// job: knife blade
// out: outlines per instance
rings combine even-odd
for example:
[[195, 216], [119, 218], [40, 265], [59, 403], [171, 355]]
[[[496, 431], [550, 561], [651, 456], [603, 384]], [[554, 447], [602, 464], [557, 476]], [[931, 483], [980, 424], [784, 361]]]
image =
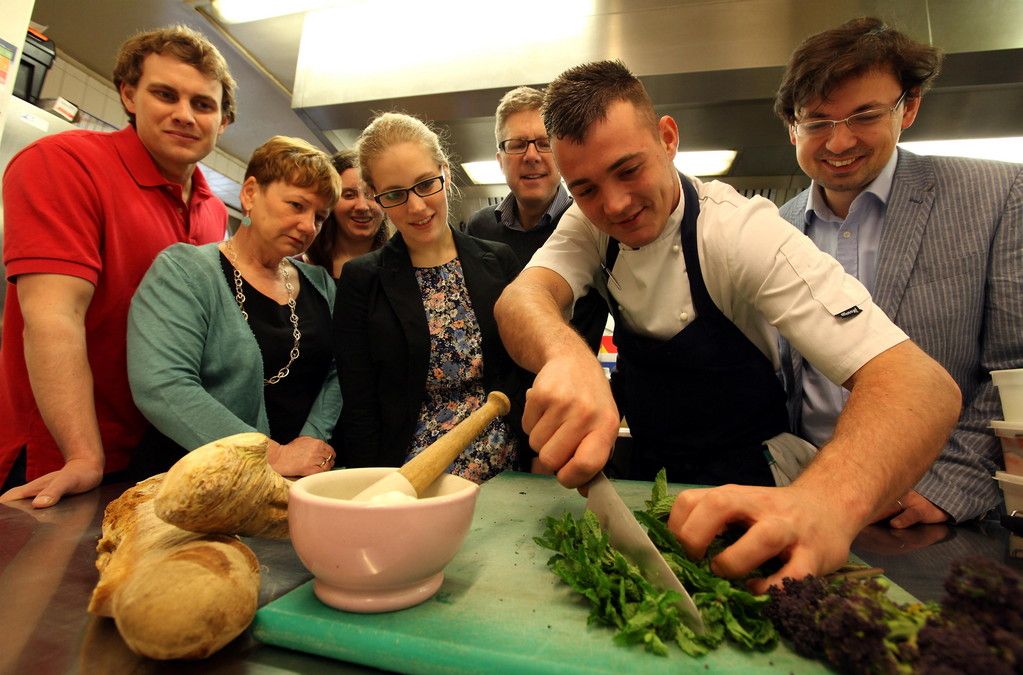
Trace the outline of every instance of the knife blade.
[[602, 471], [588, 485], [587, 509], [593, 512], [602, 528], [608, 535], [609, 543], [640, 569], [642, 574], [652, 585], [663, 590], [674, 590], [682, 597], [676, 604], [681, 611], [685, 623], [698, 634], [703, 634], [705, 630], [700, 612], [689, 594], [630, 510]]

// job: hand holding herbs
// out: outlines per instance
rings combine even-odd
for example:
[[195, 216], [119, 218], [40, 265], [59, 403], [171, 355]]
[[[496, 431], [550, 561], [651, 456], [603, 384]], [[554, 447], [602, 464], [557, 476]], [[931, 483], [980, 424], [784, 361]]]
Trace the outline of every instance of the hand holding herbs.
[[728, 581], [709, 571], [709, 560], [731, 542], [728, 534], [717, 538], [702, 561], [690, 561], [665, 523], [673, 503], [663, 471], [658, 475], [645, 510], [633, 512], [695, 601], [707, 630], [698, 636], [684, 624], [677, 606], [678, 593], [654, 588], [623, 555], [610, 546], [595, 516], [587, 511], [578, 519], [567, 513], [560, 518], [547, 518], [544, 533], [534, 541], [556, 552], [547, 565], [574, 590], [587, 598], [591, 605], [589, 623], [612, 627], [617, 631], [613, 640], [620, 645], [640, 644], [657, 655], [668, 655], [671, 641], [692, 657], [706, 654], [727, 639], [747, 650], [770, 651], [781, 635], [801, 656], [822, 660], [843, 673], [1001, 674], [1023, 673], [1023, 581], [1013, 569], [979, 556], [954, 562], [944, 586], [947, 594], [942, 603], [897, 603], [887, 596], [888, 584], [884, 579], [857, 577], [862, 571], [830, 578], [811, 576], [801, 580], [785, 579], [782, 587], [771, 588], [768, 595], [751, 595], [744, 587], [744, 580]]

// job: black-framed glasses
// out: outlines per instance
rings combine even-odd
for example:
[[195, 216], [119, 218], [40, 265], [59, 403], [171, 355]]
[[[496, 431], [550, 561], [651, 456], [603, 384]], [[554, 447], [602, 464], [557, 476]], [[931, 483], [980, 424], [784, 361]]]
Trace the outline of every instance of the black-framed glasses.
[[797, 122], [792, 125], [797, 136], [811, 138], [817, 138], [830, 137], [838, 124], [845, 123], [852, 132], [865, 131], [888, 119], [905, 100], [909, 90], [905, 90], [891, 107], [870, 109], [856, 113], [840, 120], [833, 120], [815, 119]]
[[384, 208], [392, 208], [406, 203], [409, 197], [409, 193], [413, 192], [420, 197], [426, 197], [440, 192], [444, 188], [445, 178], [442, 174], [437, 176], [425, 179], [407, 188], [398, 188], [374, 195], [373, 199]]
[[516, 138], [506, 139], [498, 144], [499, 149], [507, 154], [522, 154], [526, 153], [530, 144], [533, 144], [538, 152], [543, 153], [549, 153], [552, 151], [549, 137], [541, 137], [533, 139]]

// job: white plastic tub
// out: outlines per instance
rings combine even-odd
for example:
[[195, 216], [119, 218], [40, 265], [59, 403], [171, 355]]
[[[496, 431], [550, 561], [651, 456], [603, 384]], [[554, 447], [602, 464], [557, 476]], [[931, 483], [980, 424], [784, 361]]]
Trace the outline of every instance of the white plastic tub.
[[1001, 442], [1003, 451], [1005, 471], [1008, 474], [1023, 476], [1023, 423], [1013, 423], [997, 420], [991, 421], [991, 427], [999, 438]]
[[995, 473], [995, 478], [998, 482], [1005, 500], [1006, 508], [1006, 512], [1010, 514], [1014, 512], [1023, 513], [1023, 476], [1012, 475], [999, 471]]
[[1023, 369], [1012, 369], [991, 371], [992, 383], [997, 387], [1002, 407], [1004, 420], [1008, 422], [1023, 424]]

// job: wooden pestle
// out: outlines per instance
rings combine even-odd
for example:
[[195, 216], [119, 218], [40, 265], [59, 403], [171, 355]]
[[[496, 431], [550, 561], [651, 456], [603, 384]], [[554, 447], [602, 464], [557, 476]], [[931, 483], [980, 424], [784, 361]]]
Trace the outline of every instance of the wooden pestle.
[[496, 417], [505, 415], [510, 409], [510, 401], [502, 392], [494, 391], [489, 393], [486, 401], [483, 405], [400, 468], [398, 472], [389, 475], [366, 488], [354, 497], [354, 501], [366, 501], [376, 495], [391, 491], [400, 491], [411, 496], [418, 497], [441, 475], [454, 460], [483, 430]]

